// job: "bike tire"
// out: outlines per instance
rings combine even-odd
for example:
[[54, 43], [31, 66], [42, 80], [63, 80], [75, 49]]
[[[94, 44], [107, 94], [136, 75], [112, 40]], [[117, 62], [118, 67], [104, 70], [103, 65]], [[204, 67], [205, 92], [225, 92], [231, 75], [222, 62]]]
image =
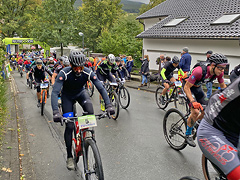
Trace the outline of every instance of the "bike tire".
[[46, 96], [45, 95], [45, 90], [42, 94], [42, 98], [41, 109], [41, 114], [43, 117], [44, 112], [45, 100]]
[[126, 87], [122, 86], [123, 87], [120, 87], [118, 95], [119, 99], [119, 102], [122, 108], [124, 109], [128, 108], [128, 107], [130, 103], [130, 96], [129, 92]]
[[94, 86], [92, 82], [90, 80], [88, 85], [87, 83], [88, 88], [87, 86], [87, 89], [90, 97], [92, 97], [94, 92]]
[[33, 86], [31, 78], [29, 81], [29, 86], [31, 90], [32, 88], [32, 84]]
[[184, 113], [185, 114], [189, 112], [190, 111], [189, 106], [187, 102], [186, 96], [185, 96], [183, 91], [182, 88], [178, 87], [178, 89], [177, 87], [174, 93], [174, 101], [175, 109], [176, 107], [179, 111]]
[[20, 74], [22, 78], [23, 76], [23, 72], [21, 70]]
[[[79, 161], [79, 153], [77, 156], [76, 150], [76, 146], [77, 146], [74, 140], [74, 138], [77, 142], [76, 129], [74, 129], [73, 132], [72, 147], [73, 158], [75, 163], [77, 164]], [[81, 146], [81, 143], [80, 144]]]
[[200, 180], [200, 179], [190, 176], [186, 176], [184, 177], [183, 177], [180, 179], [178, 180]]
[[227, 179], [223, 172], [215, 165], [207, 158], [206, 158], [204, 154], [202, 154], [202, 167], [203, 173], [205, 180], [209, 180], [222, 179]]
[[[164, 88], [163, 86], [160, 86], [156, 89], [155, 94], [155, 99], [157, 104], [159, 108], [164, 110], [168, 105], [169, 102], [167, 100], [163, 105], [162, 102], [161, 95]], [[166, 96], [168, 100], [168, 96], [166, 92]]]
[[172, 148], [176, 150], [180, 150], [184, 149], [187, 145], [185, 138], [185, 134], [187, 126], [186, 120], [184, 116], [180, 111], [175, 108], [170, 108], [165, 114], [163, 121], [163, 126], [164, 136], [167, 142], [170, 146]]
[[[86, 180], [96, 179], [100, 180], [104, 180], [104, 176], [102, 163], [99, 151], [95, 141], [91, 138], [87, 138], [85, 141], [86, 158], [87, 164], [88, 166], [84, 168], [86, 169], [90, 172], [93, 172], [90, 174], [86, 174], [85, 172], [85, 176]], [[96, 178], [91, 178], [92, 176], [96, 176]], [[94, 163], [91, 162], [95, 161], [94, 162]]]
[[116, 120], [118, 118], [119, 114], [120, 107], [119, 103], [118, 96], [114, 90], [110, 95], [109, 97], [111, 102], [113, 106], [114, 108], [115, 106], [115, 114], [110, 116], [113, 118], [112, 119]]

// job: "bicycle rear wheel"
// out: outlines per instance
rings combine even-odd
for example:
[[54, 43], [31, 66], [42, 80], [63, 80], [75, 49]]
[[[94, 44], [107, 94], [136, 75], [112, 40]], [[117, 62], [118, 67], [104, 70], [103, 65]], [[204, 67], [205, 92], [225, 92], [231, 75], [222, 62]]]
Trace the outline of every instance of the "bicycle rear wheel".
[[110, 116], [112, 116], [112, 119], [116, 120], [117, 119], [119, 115], [119, 111], [120, 107], [119, 106], [119, 102], [118, 97], [115, 91], [113, 91], [110, 95], [110, 97], [109, 97], [112, 104], [115, 108], [115, 114]]
[[166, 112], [164, 117], [163, 124], [164, 135], [167, 142], [173, 149], [177, 150], [181, 150], [185, 148], [187, 144], [186, 145], [185, 138], [185, 134], [187, 126], [185, 117], [184, 116], [180, 111], [174, 108], [170, 109]]
[[86, 159], [87, 163], [87, 167], [84, 168], [87, 169], [88, 173], [85, 172], [85, 176], [86, 180], [94, 180], [92, 179], [104, 180], [104, 176], [102, 163], [99, 151], [95, 142], [92, 138], [87, 138], [85, 141]]
[[119, 98], [119, 102], [122, 108], [125, 109], [129, 106], [130, 102], [130, 95], [126, 87], [122, 86], [121, 86], [119, 90], [119, 95], [118, 93]]
[[182, 89], [178, 87], [174, 93], [175, 93], [174, 102], [175, 106], [178, 110], [184, 114], [188, 113], [190, 110], [188, 105], [187, 100]]
[[[163, 86], [160, 86], [156, 89], [155, 94], [155, 99], [157, 104], [160, 109], [165, 109], [168, 105], [168, 101], [167, 102], [166, 98], [164, 104], [162, 101], [162, 92], [164, 88]], [[167, 92], [165, 98], [167, 97], [168, 100], [168, 98]]]
[[223, 172], [215, 165], [207, 158], [206, 158], [204, 154], [202, 154], [202, 168], [205, 179], [206, 180], [213, 180], [218, 179], [223, 180], [227, 180], [227, 179]]
[[44, 112], [45, 100], [46, 96], [45, 95], [45, 91], [42, 92], [42, 97], [41, 110], [41, 114], [43, 117]]

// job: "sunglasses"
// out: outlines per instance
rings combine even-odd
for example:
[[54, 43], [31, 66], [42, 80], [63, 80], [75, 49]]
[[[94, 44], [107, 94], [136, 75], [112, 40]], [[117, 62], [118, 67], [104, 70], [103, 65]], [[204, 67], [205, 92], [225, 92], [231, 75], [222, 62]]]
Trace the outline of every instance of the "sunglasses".
[[217, 67], [216, 65], [217, 69], [221, 70], [221, 71], [226, 69], [226, 67], [218, 66]]
[[38, 67], [42, 66], [42, 64], [37, 64], [37, 68]]
[[80, 66], [76, 67], [72, 67], [74, 71], [78, 71], [78, 70], [82, 71], [84, 68], [84, 66]]

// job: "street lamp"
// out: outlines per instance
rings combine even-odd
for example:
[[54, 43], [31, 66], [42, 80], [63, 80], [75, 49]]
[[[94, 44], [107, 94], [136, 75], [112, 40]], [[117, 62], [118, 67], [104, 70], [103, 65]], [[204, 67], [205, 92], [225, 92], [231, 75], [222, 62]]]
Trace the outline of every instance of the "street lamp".
[[82, 47], [84, 51], [84, 34], [81, 32], [79, 32], [79, 36], [82, 36], [83, 41], [82, 39], [83, 47]]

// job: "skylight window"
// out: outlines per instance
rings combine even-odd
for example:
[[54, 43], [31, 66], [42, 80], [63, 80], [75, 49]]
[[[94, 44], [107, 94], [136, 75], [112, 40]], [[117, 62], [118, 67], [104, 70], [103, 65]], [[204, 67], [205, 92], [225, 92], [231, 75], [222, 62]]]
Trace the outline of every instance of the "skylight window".
[[215, 25], [216, 24], [231, 24], [232, 23], [240, 17], [240, 14], [226, 14], [220, 17], [220, 18], [213, 22], [211, 23]]
[[163, 26], [167, 27], [172, 26], [176, 26], [182, 22], [186, 19], [188, 19], [186, 17], [182, 17], [180, 18], [176, 18], [172, 20]]

